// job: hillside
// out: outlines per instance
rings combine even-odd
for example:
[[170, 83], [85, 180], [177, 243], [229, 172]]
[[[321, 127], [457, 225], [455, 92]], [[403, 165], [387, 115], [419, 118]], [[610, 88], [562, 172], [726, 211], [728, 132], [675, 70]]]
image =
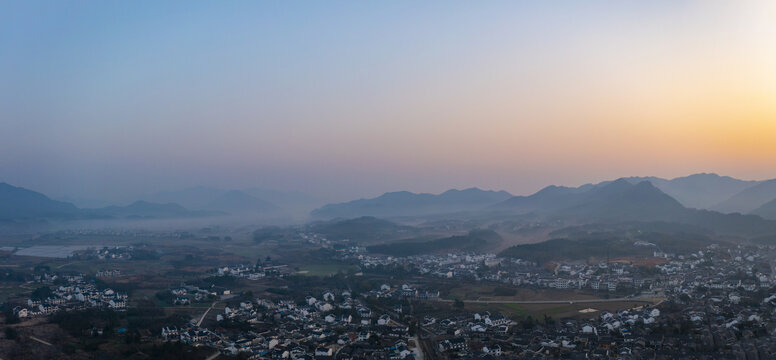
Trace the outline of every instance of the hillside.
[[604, 232], [580, 237], [566, 238], [557, 238], [534, 244], [517, 245], [506, 249], [500, 253], [501, 256], [531, 260], [541, 263], [553, 260], [585, 260], [594, 259], [601, 261], [608, 257], [612, 258], [638, 256], [649, 256], [656, 251], [661, 251], [671, 253], [681, 253], [698, 250], [712, 243], [711, 239], [705, 235], [693, 234], [643, 233], [632, 236], [625, 236], [621, 233], [615, 232], [610, 233]]
[[310, 230], [333, 240], [350, 240], [362, 243], [370, 243], [400, 239], [404, 239], [416, 236], [420, 233], [419, 229], [409, 226], [400, 225], [389, 221], [372, 217], [361, 217], [358, 218], [315, 223], [310, 226]]
[[596, 187], [585, 193], [578, 204], [556, 212], [554, 216], [567, 217], [588, 221], [629, 221], [633, 220], [650, 221], [675, 219], [683, 214], [686, 209], [678, 202], [655, 187], [650, 182], [644, 181], [634, 185], [623, 179], [621, 179], [603, 186]]
[[562, 209], [576, 205], [584, 198], [584, 194], [592, 188], [590, 185], [577, 188], [566, 187], [551, 185], [530, 196], [515, 196], [497, 204], [493, 205], [492, 209], [504, 209], [521, 212], [535, 212], [544, 213]]
[[474, 188], [462, 190], [450, 190], [438, 195], [424, 193], [418, 194], [405, 191], [386, 193], [376, 198], [368, 199], [362, 199], [343, 203], [326, 205], [313, 211], [311, 215], [316, 218], [325, 218], [371, 216], [380, 217], [415, 216], [477, 210], [512, 197], [509, 193], [502, 191], [487, 191]]
[[755, 210], [751, 212], [751, 214], [760, 216], [766, 219], [776, 220], [776, 199], [768, 202], [763, 205]]
[[494, 206], [495, 209], [508, 210], [519, 212], [533, 212], [550, 216], [600, 221], [601, 220], [651, 220], [664, 219], [679, 215], [685, 208], [678, 202], [655, 187], [650, 182], [644, 181], [634, 185], [624, 179], [617, 180], [596, 185], [588, 185], [577, 188], [550, 186], [530, 196], [513, 197]]
[[457, 252], [480, 251], [489, 246], [497, 245], [503, 241], [500, 235], [493, 231], [489, 230], [472, 230], [468, 234], [420, 242], [412, 241], [403, 241], [385, 244], [370, 246], [367, 248], [370, 252], [395, 256], [408, 256], [450, 251], [453, 250]]

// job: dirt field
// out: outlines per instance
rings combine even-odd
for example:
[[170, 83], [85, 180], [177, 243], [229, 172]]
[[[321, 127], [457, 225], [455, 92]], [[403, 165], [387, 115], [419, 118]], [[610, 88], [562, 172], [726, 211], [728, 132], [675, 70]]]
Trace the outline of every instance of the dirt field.
[[[655, 303], [656, 302], [634, 301], [619, 301], [617, 302], [587, 303], [563, 304], [466, 304], [465, 309], [472, 311], [482, 311], [499, 312], [511, 317], [520, 317], [531, 316], [536, 319], [542, 318], [545, 314], [555, 319], [572, 318], [594, 318], [600, 315], [601, 311], [607, 311], [611, 312], [639, 307]], [[583, 313], [579, 311], [586, 309], [593, 309], [597, 311]]]

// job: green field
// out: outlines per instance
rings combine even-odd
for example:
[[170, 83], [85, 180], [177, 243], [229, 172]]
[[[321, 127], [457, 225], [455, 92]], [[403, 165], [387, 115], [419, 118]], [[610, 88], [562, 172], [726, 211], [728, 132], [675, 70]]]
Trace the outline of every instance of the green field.
[[323, 263], [319, 264], [313, 264], [303, 265], [299, 267], [300, 274], [308, 276], [325, 276], [332, 275], [336, 274], [340, 272], [347, 272], [351, 270], [357, 270], [357, 267], [352, 265], [333, 263]]

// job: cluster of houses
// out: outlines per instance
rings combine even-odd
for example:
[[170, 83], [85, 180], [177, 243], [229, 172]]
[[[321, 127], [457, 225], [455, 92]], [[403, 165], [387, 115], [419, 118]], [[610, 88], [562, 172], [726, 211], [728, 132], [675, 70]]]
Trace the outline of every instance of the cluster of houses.
[[231, 297], [231, 290], [227, 288], [213, 285], [208, 288], [202, 288], [192, 285], [181, 284], [180, 286], [174, 287], [169, 290], [173, 296], [172, 303], [175, 305], [188, 305], [194, 302], [202, 302], [211, 301], [219, 297]]
[[89, 249], [76, 252], [74, 256], [81, 259], [115, 260], [128, 260], [133, 258], [134, 246], [105, 246], [98, 249]]
[[[426, 325], [432, 327], [447, 326], [439, 334], [444, 339], [438, 343], [439, 351], [452, 352], [459, 356], [475, 356], [498, 346], [499, 352], [522, 358], [612, 358], [676, 358], [687, 357], [694, 352], [723, 358], [768, 359], [776, 357], [776, 279], [776, 247], [761, 245], [723, 245], [713, 244], [699, 251], [677, 255], [660, 252], [658, 265], [648, 268], [635, 266], [627, 261], [615, 261], [595, 264], [573, 263], [559, 263], [546, 268], [527, 260], [498, 258], [494, 255], [456, 254], [401, 257], [379, 257], [360, 254], [356, 256], [364, 269], [400, 266], [417, 274], [473, 282], [485, 281], [506, 283], [518, 286], [592, 290], [636, 294], [645, 292], [666, 297], [666, 304], [678, 304], [678, 308], [666, 305], [660, 307], [606, 313], [584, 321], [567, 319], [551, 326], [540, 325], [528, 329], [520, 325], [509, 335], [496, 333], [491, 329], [465, 321], [466, 326], [455, 320], [441, 322], [432, 320]], [[477, 336], [485, 328], [488, 341], [482, 341]]]
[[639, 274], [631, 263], [626, 261], [606, 262], [590, 265], [581, 263], [567, 264], [559, 263], [551, 271], [534, 262], [525, 260], [500, 258], [493, 254], [449, 254], [445, 255], [426, 255], [403, 257], [382, 257], [363, 255], [358, 255], [361, 266], [368, 270], [379, 266], [386, 267], [399, 266], [405, 268], [409, 267], [421, 275], [450, 279], [458, 279], [468, 281], [490, 281], [514, 285], [564, 289], [588, 289], [613, 292], [620, 290], [624, 291], [655, 288], [661, 285], [660, 278], [653, 275]]
[[[256, 299], [225, 307], [209, 328], [197, 326], [194, 322], [179, 327], [169, 326], [162, 329], [161, 336], [166, 341], [179, 341], [195, 346], [207, 346], [217, 348], [221, 353], [230, 355], [247, 354], [250, 358], [261, 359], [364, 358], [389, 359], [413, 358], [413, 352], [408, 347], [410, 343], [409, 326], [398, 321], [389, 312], [381, 313], [373, 310], [360, 298], [354, 298], [348, 290], [323, 292], [319, 298], [308, 296], [301, 302], [289, 300]], [[246, 330], [233, 324], [247, 324], [250, 330]]]
[[[21, 305], [17, 306], [13, 309], [14, 313], [20, 318], [25, 318], [50, 315], [59, 311], [64, 311], [81, 310], [89, 308], [107, 308], [118, 311], [126, 310], [127, 304], [127, 294], [118, 292], [111, 289], [98, 290], [94, 283], [85, 281], [83, 275], [71, 275], [69, 276], [64, 276], [65, 284], [55, 287], [45, 299], [28, 299], [25, 306]], [[43, 279], [55, 280], [58, 276], [42, 276]]]
[[218, 276], [231, 276], [243, 278], [251, 280], [258, 280], [270, 277], [281, 277], [292, 272], [286, 264], [278, 265], [269, 265], [265, 266], [259, 265], [251, 266], [239, 264], [241, 265], [237, 265], [220, 267], [215, 269], [214, 274]]
[[422, 290], [406, 284], [401, 285], [401, 287], [393, 287], [388, 284], [382, 284], [379, 289], [373, 289], [367, 294], [376, 298], [403, 298], [415, 300], [435, 300], [439, 299], [440, 293], [439, 291]]
[[674, 310], [668, 316], [656, 307], [641, 307], [614, 312], [596, 312], [598, 316], [587, 319], [542, 320], [518, 323], [498, 315], [480, 314], [459, 315], [440, 320], [430, 317], [424, 319], [421, 328], [437, 338], [437, 355], [452, 358], [480, 358], [501, 357], [527, 359], [586, 359], [699, 358], [772, 359], [776, 353], [772, 323], [763, 320], [759, 315], [746, 311], [741, 312], [732, 319], [723, 320], [697, 309], [690, 311]]
[[107, 270], [101, 270], [97, 272], [96, 271], [95, 277], [101, 278], [105, 278], [116, 277], [121, 276], [121, 271], [117, 269], [109, 269]]

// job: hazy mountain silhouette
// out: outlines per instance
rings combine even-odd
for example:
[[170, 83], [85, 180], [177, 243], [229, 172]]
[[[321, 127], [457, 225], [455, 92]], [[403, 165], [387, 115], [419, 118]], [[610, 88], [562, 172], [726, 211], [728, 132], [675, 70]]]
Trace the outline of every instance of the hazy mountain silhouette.
[[280, 207], [293, 209], [300, 208], [308, 208], [308, 210], [323, 205], [323, 201], [315, 197], [302, 192], [294, 191], [281, 191], [258, 188], [252, 188], [243, 190], [246, 193], [259, 199], [275, 204]]
[[577, 188], [548, 187], [531, 196], [515, 197], [495, 205], [492, 209], [502, 211], [513, 211], [517, 213], [531, 213], [551, 219], [559, 219], [582, 223], [636, 221], [664, 221], [697, 226], [720, 233], [743, 234], [759, 234], [776, 233], [776, 221], [769, 221], [754, 215], [727, 214], [706, 210], [688, 209], [647, 181], [643, 181], [635, 185], [625, 179], [593, 185], [587, 185]]
[[288, 192], [254, 188], [243, 190], [227, 190], [210, 187], [200, 186], [180, 190], [160, 192], [140, 197], [145, 200], [162, 203], [177, 203], [190, 209], [226, 211], [232, 213], [253, 213], [286, 212], [307, 214], [310, 210], [321, 205], [321, 201], [313, 197], [300, 192]]
[[219, 196], [225, 193], [226, 190], [203, 186], [199, 186], [180, 190], [158, 192], [153, 194], [142, 196], [139, 198], [142, 200], [158, 203], [176, 203], [190, 209], [202, 209], [206, 206], [211, 203]]
[[219, 213], [215, 212], [195, 211], [191, 211], [176, 203], [170, 203], [162, 204], [143, 201], [138, 201], [126, 206], [112, 206], [94, 209], [85, 209], [83, 212], [91, 217], [128, 218], [179, 218], [218, 215]]
[[744, 214], [749, 213], [759, 208], [769, 201], [776, 198], [776, 179], [765, 181], [745, 189], [726, 200], [712, 207], [712, 210], [728, 213], [738, 212]]
[[53, 200], [42, 194], [34, 191], [4, 183], [0, 183], [0, 219], [5, 220], [53, 218], [62, 219], [73, 219], [79, 217], [80, 211], [75, 205], [65, 202]]
[[749, 181], [736, 179], [728, 176], [722, 176], [712, 173], [701, 173], [684, 177], [680, 177], [669, 180], [656, 177], [630, 177], [625, 179], [635, 184], [644, 181], [649, 181], [660, 190], [674, 198], [686, 207], [690, 208], [705, 209], [710, 209], [715, 205], [726, 200], [736, 194], [759, 183], [758, 181]]
[[578, 188], [550, 185], [532, 195], [526, 196], [515, 196], [504, 201], [496, 204], [493, 207], [497, 209], [508, 209], [527, 212], [548, 212], [562, 209], [577, 205], [583, 200], [586, 195], [585, 193], [595, 186], [587, 185]]
[[405, 191], [386, 193], [376, 198], [368, 199], [362, 199], [343, 203], [326, 205], [313, 211], [311, 215], [317, 218], [351, 217], [366, 216], [388, 217], [401, 216], [413, 216], [475, 210], [500, 202], [512, 196], [505, 191], [487, 191], [476, 188], [471, 188], [463, 190], [450, 190], [438, 195], [423, 193], [418, 194]]
[[53, 199], [55, 200], [70, 203], [74, 205], [79, 208], [99, 208], [111, 206], [116, 205], [112, 202], [100, 199], [77, 197], [64, 196], [59, 198]]
[[279, 210], [277, 206], [269, 202], [259, 199], [239, 190], [230, 190], [219, 195], [206, 205], [205, 204], [204, 209], [224, 211], [232, 213], [267, 213], [274, 212]]

